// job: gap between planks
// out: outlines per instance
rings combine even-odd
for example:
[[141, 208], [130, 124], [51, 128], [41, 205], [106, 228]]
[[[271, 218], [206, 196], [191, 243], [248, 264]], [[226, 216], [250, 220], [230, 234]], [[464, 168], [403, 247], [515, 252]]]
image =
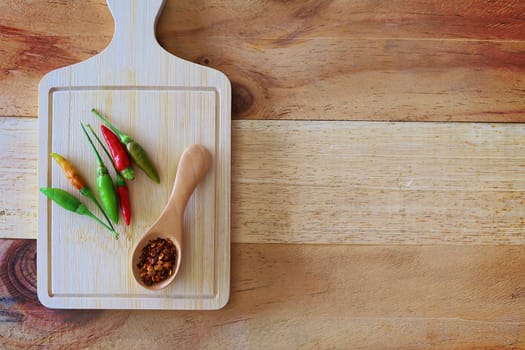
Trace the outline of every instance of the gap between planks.
[[[285, 121], [235, 120], [232, 124], [232, 242], [245, 243], [377, 244], [523, 244], [525, 185], [525, 124], [322, 121]], [[0, 147], [4, 150], [0, 160], [0, 184], [3, 194], [0, 200], [0, 237], [36, 238], [37, 158], [37, 119], [1, 118], [0, 123]]]

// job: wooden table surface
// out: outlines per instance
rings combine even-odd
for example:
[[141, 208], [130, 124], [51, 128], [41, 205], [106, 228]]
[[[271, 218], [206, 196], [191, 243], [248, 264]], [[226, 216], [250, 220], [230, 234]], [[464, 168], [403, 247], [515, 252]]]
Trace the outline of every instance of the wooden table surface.
[[112, 19], [104, 1], [32, 1], [4, 0], [0, 4], [0, 237], [18, 237], [0, 240], [0, 346], [7, 349], [48, 348], [107, 348], [254, 349], [525, 349], [525, 177], [525, 48], [525, 2], [509, 0], [403, 1], [337, 0], [280, 1], [168, 0], [158, 23], [158, 40], [169, 52], [188, 60], [222, 70], [233, 82], [231, 298], [226, 308], [218, 311], [139, 311], [49, 310], [40, 305], [36, 297], [35, 246], [37, 182], [37, 84], [48, 71], [86, 59], [102, 50], [112, 37]]

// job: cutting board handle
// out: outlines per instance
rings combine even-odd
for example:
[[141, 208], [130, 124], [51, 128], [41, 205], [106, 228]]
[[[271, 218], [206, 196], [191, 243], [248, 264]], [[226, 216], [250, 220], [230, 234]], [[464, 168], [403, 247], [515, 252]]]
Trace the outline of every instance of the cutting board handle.
[[132, 54], [146, 55], [152, 49], [160, 48], [155, 35], [155, 28], [157, 19], [165, 3], [165, 0], [106, 0], [114, 19], [115, 27], [114, 36], [108, 48], [110, 50], [116, 50], [120, 52], [120, 55], [128, 54]]

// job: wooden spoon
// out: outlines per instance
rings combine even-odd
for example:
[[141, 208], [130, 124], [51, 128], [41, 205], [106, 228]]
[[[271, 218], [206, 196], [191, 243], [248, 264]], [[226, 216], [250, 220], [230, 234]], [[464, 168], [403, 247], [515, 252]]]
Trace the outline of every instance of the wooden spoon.
[[[179, 270], [183, 251], [182, 247], [183, 237], [183, 220], [185, 207], [190, 197], [197, 185], [207, 172], [210, 164], [210, 154], [203, 146], [194, 144], [188, 147], [183, 153], [180, 159], [172, 192], [166, 206], [157, 220], [146, 232], [136, 246], [132, 256], [132, 268], [133, 274], [138, 283], [144, 287], [151, 290], [158, 290], [164, 288], [172, 282]], [[144, 248], [150, 241], [158, 238], [170, 239], [176, 247], [177, 252], [176, 265], [171, 276], [164, 280], [149, 286], [145, 284], [140, 277], [139, 269], [137, 266]]]

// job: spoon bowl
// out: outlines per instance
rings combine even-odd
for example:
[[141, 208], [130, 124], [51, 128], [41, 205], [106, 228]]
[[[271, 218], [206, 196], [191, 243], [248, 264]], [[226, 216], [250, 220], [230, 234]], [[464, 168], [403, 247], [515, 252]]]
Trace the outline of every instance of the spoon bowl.
[[[209, 167], [211, 159], [209, 152], [201, 145], [194, 144], [188, 147], [183, 153], [180, 159], [172, 192], [166, 206], [163, 210], [159, 217], [145, 233], [135, 247], [132, 256], [132, 272], [134, 277], [139, 284], [145, 288], [151, 290], [159, 290], [164, 288], [170, 284], [179, 272], [183, 253], [183, 226], [184, 210], [189, 199], [194, 190], [206, 173]], [[137, 265], [144, 249], [150, 241], [158, 238], [169, 239], [174, 245], [176, 249], [176, 264], [173, 269], [171, 275], [167, 278], [151, 285], [146, 285], [140, 277], [140, 270]]]

